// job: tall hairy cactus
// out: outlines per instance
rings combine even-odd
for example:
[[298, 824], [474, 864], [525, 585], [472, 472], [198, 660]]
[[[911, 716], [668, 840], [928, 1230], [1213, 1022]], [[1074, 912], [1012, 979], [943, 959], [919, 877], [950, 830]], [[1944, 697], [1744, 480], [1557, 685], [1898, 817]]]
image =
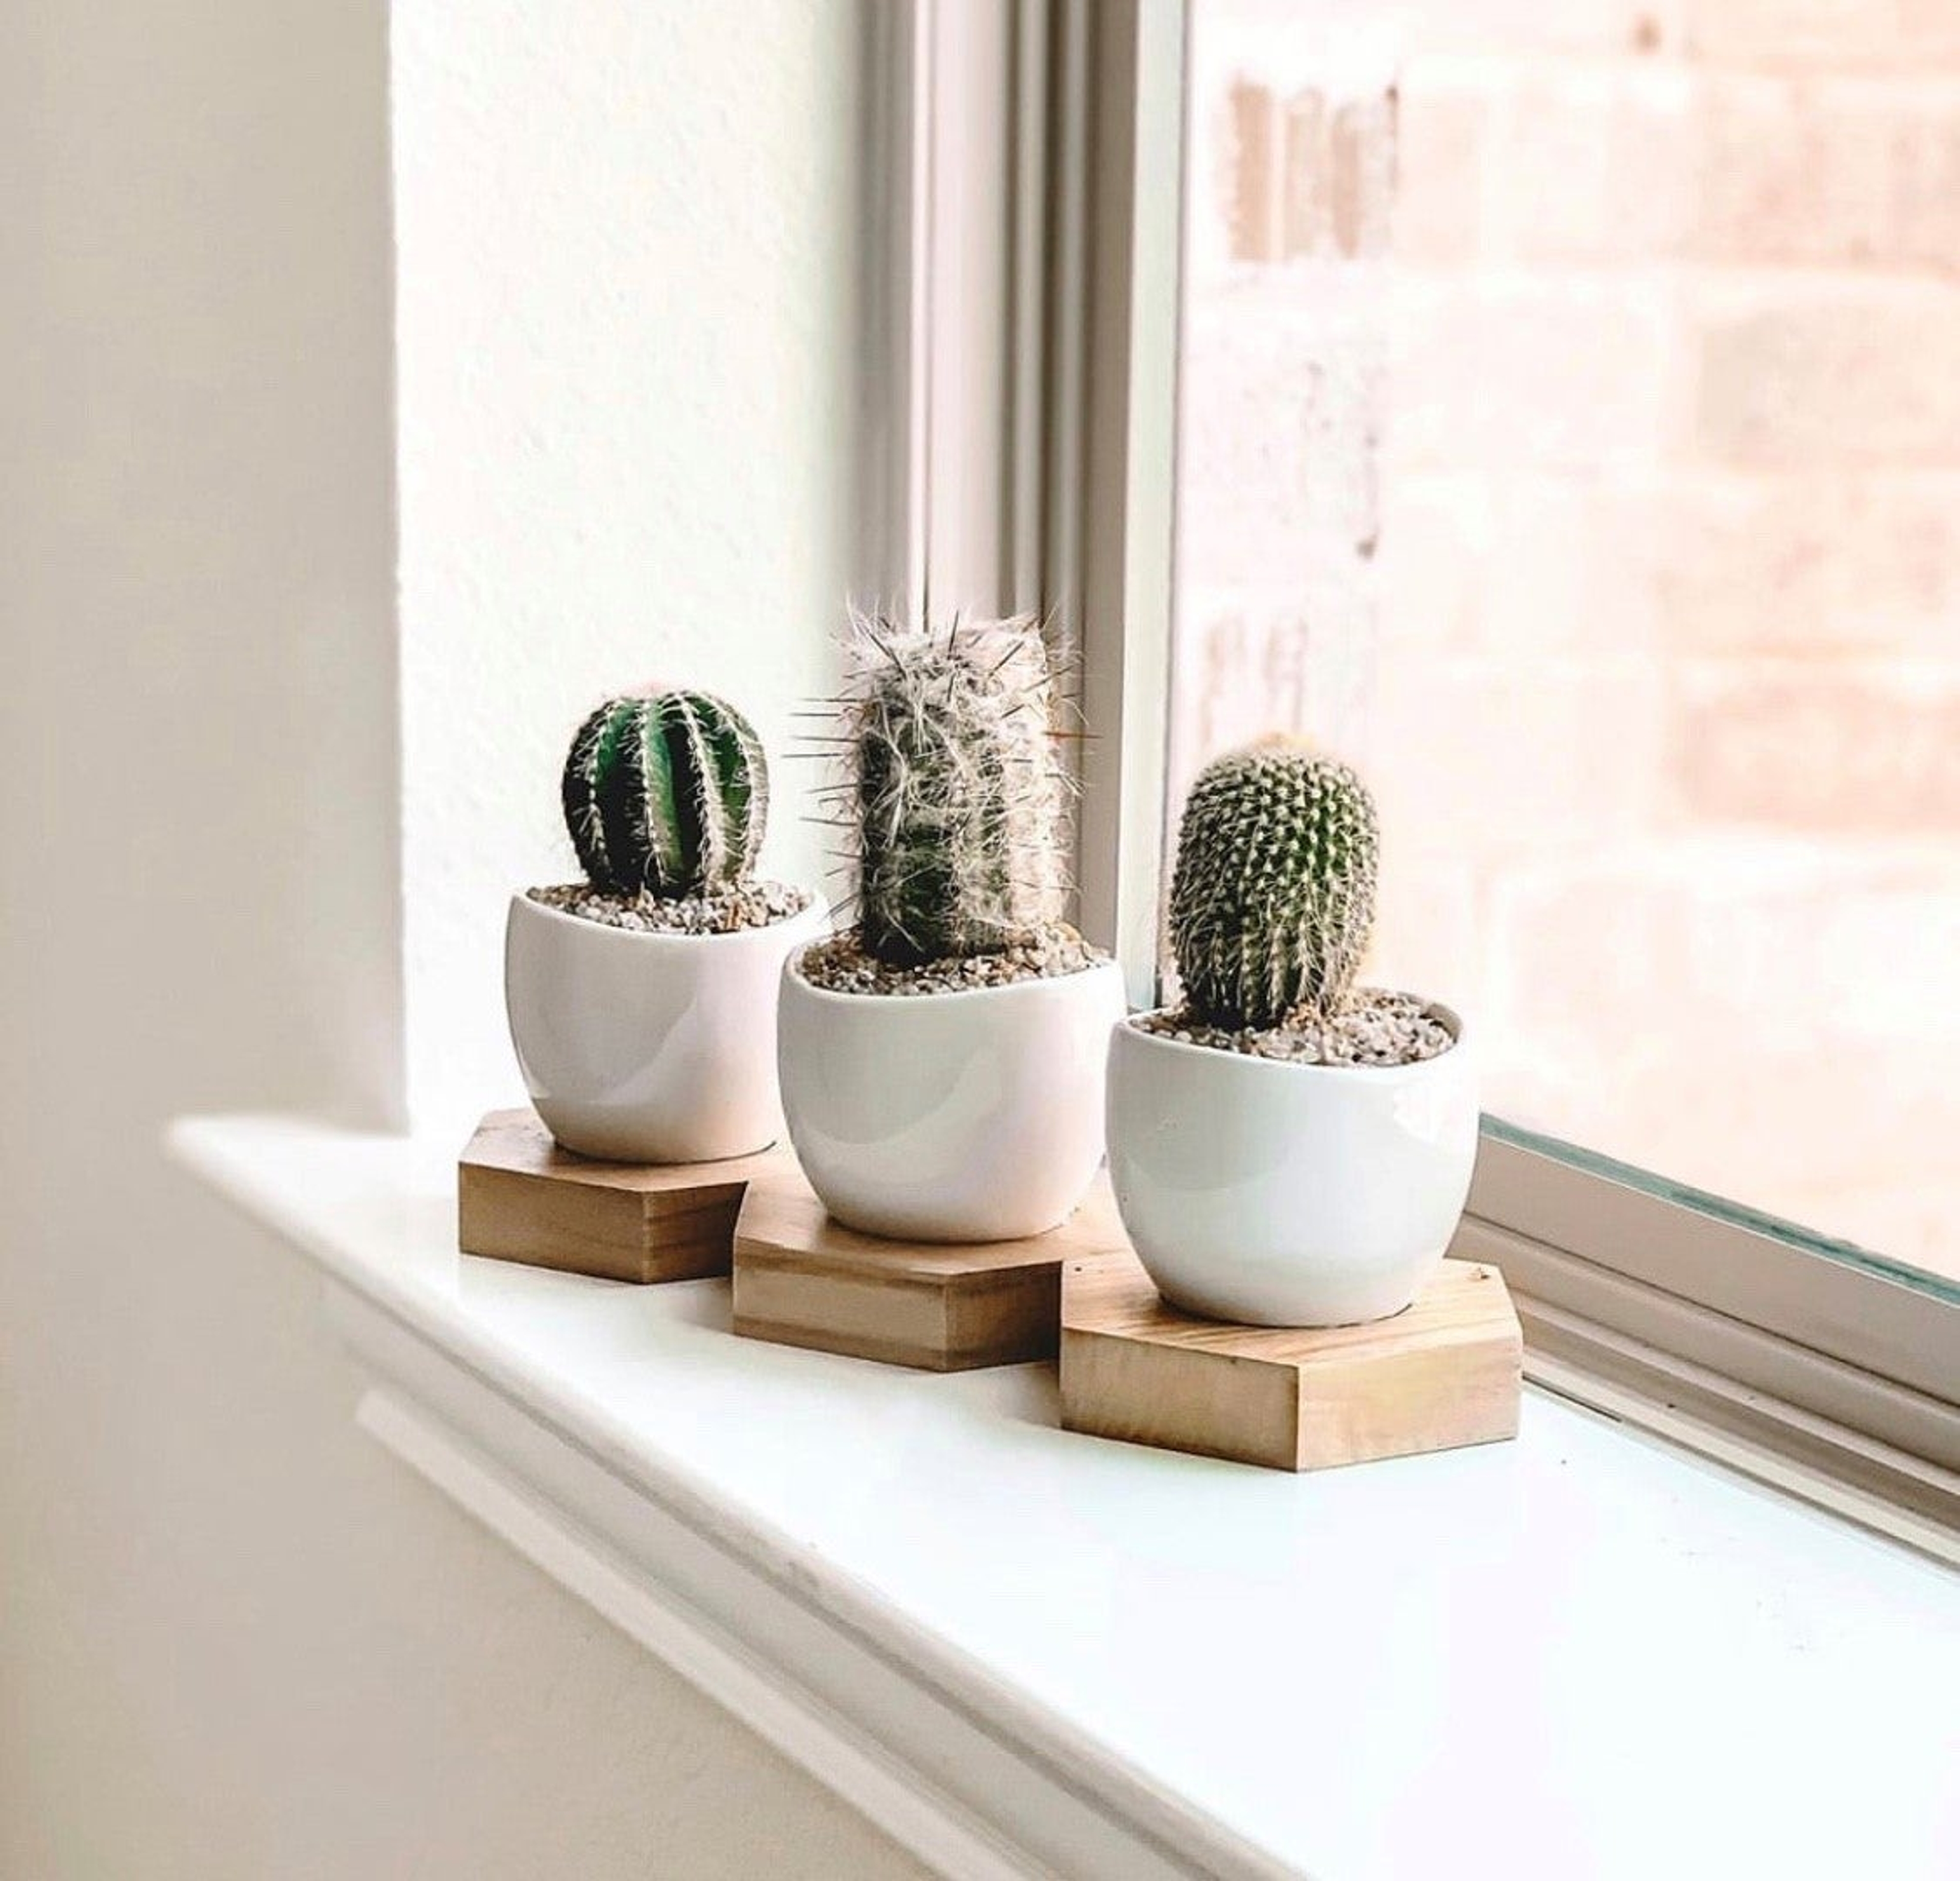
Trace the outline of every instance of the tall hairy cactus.
[[860, 939], [867, 952], [895, 966], [1002, 952], [1061, 917], [1067, 884], [1061, 858], [1069, 780], [1055, 749], [1054, 668], [1036, 621], [1022, 618], [917, 631], [859, 619], [850, 650], [843, 713], [852, 799], [847, 825], [854, 840]]
[[1292, 739], [1271, 739], [1223, 755], [1201, 772], [1184, 809], [1171, 894], [1170, 940], [1190, 1007], [1206, 1022], [1233, 1027], [1271, 1028], [1291, 1016], [1326, 1018], [1347, 1002], [1373, 926], [1377, 865], [1378, 828], [1372, 799], [1354, 771]]
[[727, 703], [705, 692], [670, 691], [610, 700], [587, 716], [573, 741], [563, 774], [562, 796], [567, 828], [593, 888], [606, 893], [675, 899], [732, 885], [746, 877], [760, 851], [768, 815], [768, 778], [762, 747], [748, 720]]

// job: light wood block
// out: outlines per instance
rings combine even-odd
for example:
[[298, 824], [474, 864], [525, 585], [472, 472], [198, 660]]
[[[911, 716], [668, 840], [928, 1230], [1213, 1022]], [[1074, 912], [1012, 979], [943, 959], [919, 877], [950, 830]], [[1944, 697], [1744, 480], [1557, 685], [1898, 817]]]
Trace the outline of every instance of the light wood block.
[[526, 1109], [494, 1112], [485, 1118], [460, 1159], [459, 1168], [459, 1244], [467, 1253], [641, 1284], [725, 1275], [730, 1271], [734, 1227], [744, 1193], [757, 1175], [794, 1164], [785, 1149], [723, 1161], [676, 1165], [629, 1165], [586, 1158], [559, 1149], [533, 1111]]
[[1106, 1187], [1100, 1183], [1069, 1222], [1037, 1238], [981, 1244], [934, 1244], [895, 1241], [857, 1232], [832, 1221], [798, 1169], [777, 1168], [751, 1184], [737, 1226], [733, 1267], [733, 1330], [745, 1336], [918, 1368], [948, 1371], [1052, 1358], [1056, 1349], [1062, 1262], [1125, 1245]]
[[1163, 1301], [1134, 1254], [1125, 1251], [1070, 1261], [1064, 1269], [1060, 1370], [1063, 1426], [1070, 1430], [1289, 1470], [1306, 1470], [1506, 1439], [1517, 1434], [1521, 1381], [1521, 1330], [1500, 1273], [1488, 1266], [1446, 1260], [1430, 1286], [1402, 1314], [1371, 1324], [1324, 1330], [1228, 1326], [1182, 1313]]

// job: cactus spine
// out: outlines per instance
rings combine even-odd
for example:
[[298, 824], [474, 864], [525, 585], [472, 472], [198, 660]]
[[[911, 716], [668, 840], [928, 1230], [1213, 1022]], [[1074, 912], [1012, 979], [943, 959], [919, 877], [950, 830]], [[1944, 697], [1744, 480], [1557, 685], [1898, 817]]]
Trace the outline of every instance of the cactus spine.
[[1004, 951], [1061, 917], [1067, 884], [1061, 859], [1069, 780], [1055, 748], [1054, 669], [1036, 621], [1022, 618], [917, 631], [859, 619], [849, 653], [845, 713], [861, 943], [873, 957], [898, 966]]
[[1271, 739], [1219, 758], [1199, 774], [1184, 809], [1171, 894], [1169, 936], [1189, 1006], [1204, 1022], [1234, 1028], [1271, 1028], [1291, 1018], [1327, 1019], [1345, 1006], [1373, 925], [1378, 854], [1377, 819], [1371, 797], [1354, 771], [1292, 739]]
[[767, 764], [759, 738], [745, 717], [723, 701], [703, 692], [671, 691], [609, 701], [587, 717], [573, 741], [563, 774], [562, 796], [567, 829], [593, 888], [627, 897], [644, 891], [663, 900], [699, 894], [745, 879], [759, 853], [766, 824], [768, 795]]

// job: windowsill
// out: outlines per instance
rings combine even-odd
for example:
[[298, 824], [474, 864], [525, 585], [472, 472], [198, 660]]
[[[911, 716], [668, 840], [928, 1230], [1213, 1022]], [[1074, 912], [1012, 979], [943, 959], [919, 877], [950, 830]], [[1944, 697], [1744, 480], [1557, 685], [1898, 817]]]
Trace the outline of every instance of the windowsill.
[[1043, 1368], [934, 1377], [733, 1339], [722, 1282], [635, 1288], [469, 1258], [454, 1251], [453, 1145], [353, 1136], [297, 1121], [218, 1119], [180, 1123], [170, 1138], [177, 1158], [326, 1270], [339, 1326], [374, 1381], [358, 1412], [364, 1425], [499, 1533], [947, 1873], [1310, 1873], [1333, 1881], [1427, 1873], [1951, 1875], [1960, 1864], [1952, 1771], [1960, 1761], [1960, 1583], [1937, 1565], [1534, 1389], [1516, 1443], [1299, 1478], [1062, 1434]]

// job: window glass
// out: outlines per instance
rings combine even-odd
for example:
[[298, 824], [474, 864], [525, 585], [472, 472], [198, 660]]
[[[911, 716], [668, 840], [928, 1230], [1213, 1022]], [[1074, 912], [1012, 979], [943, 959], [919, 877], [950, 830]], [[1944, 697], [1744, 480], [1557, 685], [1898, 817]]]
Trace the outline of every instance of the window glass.
[[1446, 997], [1471, 1018], [1494, 1115], [1915, 1266], [1960, 1278], [1960, 9], [1701, 0], [1666, 5], [1458, 0], [1386, 8], [1370, 0], [1197, 0], [1191, 9], [1179, 410], [1172, 802], [1208, 755], [1271, 727], [1302, 730], [1362, 767], [1382, 812], [1385, 879], [1371, 979]]

